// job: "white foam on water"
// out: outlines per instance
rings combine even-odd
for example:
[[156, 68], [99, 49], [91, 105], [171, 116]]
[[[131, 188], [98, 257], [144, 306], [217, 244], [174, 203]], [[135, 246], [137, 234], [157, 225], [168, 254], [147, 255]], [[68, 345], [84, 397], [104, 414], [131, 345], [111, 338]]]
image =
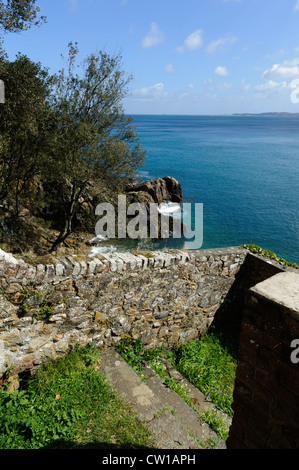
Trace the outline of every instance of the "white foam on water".
[[181, 205], [177, 203], [169, 202], [164, 202], [166, 203], [161, 203], [158, 207], [158, 212], [164, 215], [170, 215], [168, 214], [176, 215], [180, 215], [181, 213]]
[[91, 256], [96, 256], [97, 254], [106, 253], [111, 253], [117, 251], [117, 249], [115, 246], [111, 245], [109, 246], [105, 246], [99, 247], [101, 246], [96, 246], [91, 248]]
[[90, 243], [96, 243], [104, 241], [106, 241], [109, 239], [102, 235], [97, 235], [96, 237], [90, 240]]

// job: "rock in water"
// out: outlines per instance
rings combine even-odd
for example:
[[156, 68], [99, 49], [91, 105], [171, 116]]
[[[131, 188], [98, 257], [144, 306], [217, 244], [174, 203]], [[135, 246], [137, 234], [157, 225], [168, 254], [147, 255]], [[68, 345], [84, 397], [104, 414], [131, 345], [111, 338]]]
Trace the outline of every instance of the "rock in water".
[[[167, 176], [163, 178], [158, 178], [153, 180], [147, 181], [135, 181], [130, 183], [126, 186], [125, 190], [128, 195], [137, 195], [138, 199], [138, 193], [143, 193], [143, 199], [147, 199], [147, 203], [155, 203], [160, 204], [164, 202], [174, 202], [181, 203], [183, 200], [183, 195], [181, 186], [175, 178]], [[149, 197], [147, 198], [145, 196], [146, 193]]]
[[[164, 238], [162, 231], [162, 225], [169, 227], [170, 234], [173, 236], [174, 231], [178, 229], [178, 224], [181, 224], [180, 233], [182, 233], [183, 227], [182, 222], [178, 221], [174, 222], [174, 220], [171, 215], [160, 214], [157, 222], [150, 219], [150, 204], [155, 204], [160, 205], [168, 202], [181, 204], [183, 201], [183, 195], [181, 186], [175, 178], [168, 176], [148, 181], [133, 181], [127, 184], [125, 191], [131, 203], [140, 203], [144, 205], [147, 211], [148, 225], [148, 230], [150, 233], [150, 228], [156, 225], [156, 231], [158, 239]], [[167, 232], [165, 237], [168, 237]], [[175, 223], [177, 228], [175, 228]]]

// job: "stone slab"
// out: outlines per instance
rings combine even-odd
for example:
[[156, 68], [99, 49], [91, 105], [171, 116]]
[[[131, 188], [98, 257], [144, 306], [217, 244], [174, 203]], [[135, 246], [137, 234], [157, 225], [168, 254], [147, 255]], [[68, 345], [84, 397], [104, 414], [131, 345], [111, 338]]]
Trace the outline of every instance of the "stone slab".
[[137, 416], [154, 434], [154, 442], [158, 449], [199, 449], [201, 448], [185, 427], [170, 413], [165, 402], [149, 388], [113, 348], [110, 348], [102, 351], [101, 356], [100, 371], [107, 379], [116, 393], [128, 402]]
[[291, 310], [296, 316], [299, 321], [299, 274], [292, 272], [282, 272], [284, 273], [279, 273], [264, 281], [251, 288], [250, 291], [266, 298]]

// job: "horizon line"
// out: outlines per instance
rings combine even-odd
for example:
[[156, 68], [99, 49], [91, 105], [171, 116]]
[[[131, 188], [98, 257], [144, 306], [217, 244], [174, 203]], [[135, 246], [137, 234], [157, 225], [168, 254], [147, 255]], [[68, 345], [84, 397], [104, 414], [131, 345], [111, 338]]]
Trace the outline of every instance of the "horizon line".
[[223, 117], [238, 116], [263, 116], [267, 115], [278, 116], [276, 115], [283, 116], [294, 116], [299, 117], [299, 113], [294, 112], [286, 112], [283, 111], [279, 112], [271, 112], [249, 113], [245, 112], [241, 113], [237, 113], [207, 114], [190, 114], [184, 113], [180, 114], [174, 113], [137, 113], [125, 112], [125, 115], [138, 116], [195, 116], [193, 117], [208, 116], [215, 117], [219, 116]]

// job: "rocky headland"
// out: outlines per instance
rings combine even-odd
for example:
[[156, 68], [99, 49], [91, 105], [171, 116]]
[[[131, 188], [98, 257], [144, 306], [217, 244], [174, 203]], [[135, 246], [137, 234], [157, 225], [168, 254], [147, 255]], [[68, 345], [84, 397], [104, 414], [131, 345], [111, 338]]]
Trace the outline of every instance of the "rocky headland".
[[[53, 242], [59, 233], [56, 225], [58, 214], [50, 207], [44, 206], [41, 211], [24, 207], [16, 219], [7, 211], [0, 207], [0, 247], [13, 254], [24, 255], [29, 258], [44, 257], [51, 258], [49, 252]], [[108, 202], [117, 206], [117, 196], [108, 191], [106, 187], [98, 186], [94, 183], [90, 183], [88, 191], [80, 198], [80, 208], [75, 220], [73, 233], [59, 247], [55, 255], [87, 254], [91, 248], [91, 240], [96, 236], [94, 231], [96, 223], [95, 208], [99, 202]], [[177, 180], [169, 175], [162, 178], [145, 181], [132, 180], [126, 184], [121, 193], [126, 195], [128, 204], [135, 203], [143, 204], [147, 211], [149, 221], [150, 204], [161, 204], [169, 202], [181, 204], [183, 200], [183, 194], [181, 186]], [[158, 236], [161, 237], [161, 221], [166, 220], [169, 225], [170, 233], [173, 229], [172, 216], [160, 214], [158, 222]], [[41, 198], [42, 186], [39, 185], [39, 198]]]

